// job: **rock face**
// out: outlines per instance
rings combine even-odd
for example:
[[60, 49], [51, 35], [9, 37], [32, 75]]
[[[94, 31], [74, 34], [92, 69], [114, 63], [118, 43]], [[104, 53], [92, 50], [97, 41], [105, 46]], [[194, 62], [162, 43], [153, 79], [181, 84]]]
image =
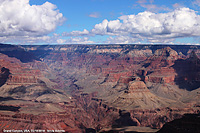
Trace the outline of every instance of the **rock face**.
[[[1, 44], [0, 48], [0, 117], [1, 121], [0, 125], [0, 129], [19, 129], [28, 128], [26, 129], [63, 130], [69, 132], [104, 131], [105, 127], [112, 128], [120, 128], [124, 126], [146, 126], [154, 128], [160, 128], [167, 122], [180, 118], [186, 113], [198, 113], [200, 108], [200, 92], [199, 51], [199, 47], [195, 46], [180, 46], [172, 45], [168, 46], [162, 45], [55, 45], [33, 46], [15, 46]], [[33, 55], [33, 58], [29, 59], [18, 55], [19, 51], [27, 55]]]
[[133, 82], [129, 82], [128, 90], [131, 92], [144, 91], [149, 91], [144, 83], [145, 82], [139, 81], [131, 81]]
[[10, 74], [9, 69], [8, 69], [4, 67], [1, 68], [0, 79], [0, 87], [5, 84], [5, 83], [8, 79], [9, 75]]
[[40, 70], [36, 69], [31, 69], [28, 64], [23, 63], [19, 60], [15, 58], [11, 58], [3, 54], [0, 54], [0, 58], [1, 64], [4, 68], [8, 69], [10, 74], [8, 75], [7, 79], [8, 81], [6, 83], [11, 85], [16, 84], [22, 85], [23, 84], [30, 84], [37, 83], [37, 78], [41, 76], [41, 74]]

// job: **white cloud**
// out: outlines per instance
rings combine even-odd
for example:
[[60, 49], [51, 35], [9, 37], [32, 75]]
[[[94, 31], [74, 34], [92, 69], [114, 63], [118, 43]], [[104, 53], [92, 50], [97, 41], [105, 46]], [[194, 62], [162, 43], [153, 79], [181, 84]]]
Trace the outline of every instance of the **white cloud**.
[[65, 43], [66, 41], [66, 44], [94, 44], [95, 42], [94, 41], [90, 41], [88, 37], [84, 37], [80, 38], [82, 37], [77, 37], [73, 38], [71, 37], [70, 39], [66, 39]]
[[117, 35], [113, 32], [112, 31], [117, 29], [114, 28], [119, 28], [120, 26], [120, 21], [118, 20], [114, 20], [109, 22], [106, 18], [105, 20], [102, 21], [104, 22], [95, 25], [93, 29], [91, 30], [91, 34], [96, 35]]
[[134, 38], [139, 37], [139, 39], [147, 39], [148, 41], [155, 42], [159, 41], [159, 40], [163, 42], [171, 42], [173, 39], [183, 37], [191, 37], [200, 36], [200, 17], [194, 10], [187, 8], [178, 8], [171, 12], [165, 13], [153, 13], [148, 11], [142, 12], [136, 15], [126, 15], [119, 17], [119, 19], [111, 21], [106, 20], [106, 19], [101, 23], [95, 25], [94, 27], [91, 31], [91, 33], [98, 35], [110, 35], [131, 36]]
[[122, 24], [121, 24], [119, 20], [114, 20], [109, 22], [108, 21], [107, 28], [107, 32], [115, 33], [113, 32], [118, 31]]
[[33, 37], [43, 36], [48, 34], [55, 30], [57, 26], [61, 24], [64, 20], [64, 18], [62, 14], [57, 10], [56, 9], [57, 7], [51, 3], [47, 2], [42, 5], [32, 5], [32, 7], [29, 3], [29, 0], [1, 0], [0, 3], [0, 36], [2, 37], [6, 37], [7, 39], [12, 38], [19, 36], [19, 40], [20, 39], [26, 38], [26, 36]]
[[106, 18], [104, 21], [103, 19], [103, 22], [99, 24], [96, 24], [94, 27], [94, 29], [92, 29], [92, 33], [96, 34], [105, 35], [107, 33], [107, 29], [108, 21]]
[[196, 37], [200, 36], [200, 15], [197, 14], [197, 12], [191, 9], [187, 8], [176, 8], [175, 10], [167, 13], [155, 13], [148, 11], [142, 12], [135, 15], [124, 15], [120, 17], [116, 20], [109, 21], [106, 19], [104, 20], [100, 23], [95, 25], [93, 29], [89, 31], [85, 29], [82, 31], [74, 31], [70, 33], [68, 33], [69, 35], [78, 36], [84, 36], [82, 35], [89, 36], [102, 35], [102, 36], [106, 35], [110, 35], [112, 37], [109, 37], [105, 43], [131, 43], [138, 42], [146, 40], [144, 41], [155, 43], [170, 43], [176, 39], [176, 38], [187, 37]]
[[65, 32], [64, 31], [63, 36], [80, 36], [89, 35], [90, 32], [88, 30], [84, 29], [83, 31], [73, 31], [69, 33]]
[[159, 38], [155, 38], [151, 37], [153, 38], [149, 37], [147, 41], [147, 42], [154, 43], [174, 43], [172, 42], [176, 40], [173, 38], [161, 38], [157, 37]]
[[127, 36], [117, 36], [115, 37], [108, 37], [106, 42], [105, 40], [105, 43], [110, 44], [131, 44], [139, 41], [139, 39]]
[[21, 36], [20, 38], [17, 36], [12, 36], [8, 37], [4, 36], [5, 37], [0, 37], [0, 42], [3, 43], [9, 43], [7, 42], [11, 43], [28, 44], [42, 43], [45, 42], [50, 43], [53, 39], [52, 37], [48, 36], [39, 36], [35, 37], [25, 36]]
[[57, 42], [59, 44], [63, 44], [67, 41], [63, 39], [62, 39], [58, 39]]

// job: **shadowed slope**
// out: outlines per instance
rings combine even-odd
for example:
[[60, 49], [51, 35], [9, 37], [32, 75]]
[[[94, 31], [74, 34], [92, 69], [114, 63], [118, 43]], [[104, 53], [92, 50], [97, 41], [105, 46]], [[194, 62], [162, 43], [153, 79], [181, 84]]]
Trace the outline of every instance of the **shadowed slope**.
[[157, 132], [159, 133], [170, 133], [168, 132], [175, 133], [199, 133], [200, 131], [200, 114], [188, 114], [184, 115], [181, 119], [177, 119], [172, 121], [165, 124], [162, 129]]
[[7, 79], [8, 79], [10, 74], [9, 69], [8, 69], [4, 67], [2, 67], [0, 73], [0, 87], [6, 83]]
[[194, 51], [190, 54], [190, 57], [186, 59], [180, 59], [176, 61], [173, 67], [176, 71], [178, 74], [175, 79], [176, 84], [180, 86], [178, 87], [182, 89], [187, 89], [189, 91], [196, 89], [200, 87], [200, 60], [197, 56]]
[[29, 52], [25, 51], [25, 49], [19, 46], [15, 45], [4, 44], [0, 44], [0, 53], [2, 53], [10, 57], [14, 57], [18, 59], [22, 62], [24, 63], [31, 62], [35, 60], [39, 60], [39, 58], [38, 58]]

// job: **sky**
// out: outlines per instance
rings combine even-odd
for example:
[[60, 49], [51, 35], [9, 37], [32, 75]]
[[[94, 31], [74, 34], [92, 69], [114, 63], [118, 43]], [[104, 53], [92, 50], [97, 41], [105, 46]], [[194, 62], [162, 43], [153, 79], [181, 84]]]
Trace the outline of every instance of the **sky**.
[[200, 45], [200, 0], [47, 0], [0, 0], [0, 43], [6, 43], [27, 45], [42, 44], [185, 44]]

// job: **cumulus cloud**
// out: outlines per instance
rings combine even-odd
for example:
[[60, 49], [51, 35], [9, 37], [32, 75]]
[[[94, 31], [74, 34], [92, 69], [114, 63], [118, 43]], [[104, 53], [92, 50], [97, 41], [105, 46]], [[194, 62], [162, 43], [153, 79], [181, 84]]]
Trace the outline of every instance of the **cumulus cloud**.
[[190, 37], [196, 37], [200, 36], [200, 15], [197, 14], [197, 12], [191, 9], [182, 7], [184, 8], [177, 8], [173, 11], [166, 13], [156, 13], [148, 11], [137, 13], [139, 14], [133, 15], [124, 15], [115, 20], [108, 21], [107, 19], [104, 20], [100, 23], [95, 25], [93, 29], [89, 31], [85, 29], [82, 31], [74, 31], [70, 33], [68, 33], [68, 35], [75, 36], [89, 36], [102, 35], [100, 36], [108, 35], [110, 36], [105, 43], [131, 43], [138, 42], [146, 40], [144, 41], [155, 43], [169, 43], [173, 41], [177, 38]]
[[117, 28], [119, 28], [121, 24], [119, 20], [108, 21], [106, 18], [105, 20], [102, 21], [104, 22], [95, 25], [93, 29], [91, 30], [91, 34], [96, 35], [117, 35], [113, 32], [111, 31], [113, 30], [117, 30]]
[[108, 21], [106, 18], [104, 21], [103, 19], [103, 22], [95, 25], [91, 32], [95, 34], [105, 35], [107, 33], [107, 29]]
[[133, 38], [138, 37], [141, 39], [148, 39], [148, 41], [156, 42], [157, 41], [162, 40], [162, 42], [168, 41], [172, 41], [172, 39], [183, 37], [191, 37], [200, 36], [200, 17], [194, 10], [187, 8], [178, 8], [174, 10], [174, 11], [166, 13], [155, 13], [147, 11], [139, 13], [140, 14], [134, 15], [125, 15], [118, 18], [120, 19], [110, 21], [106, 20], [105, 20], [101, 23], [95, 25], [93, 29], [92, 28], [91, 33], [98, 35], [111, 35], [132, 36]]
[[57, 7], [54, 4], [47, 2], [41, 5], [31, 5], [29, 4], [29, 0], [0, 0], [0, 37], [6, 37], [7, 39], [12, 38], [14, 38], [18, 36], [22, 39], [28, 37], [33, 37], [44, 36], [50, 33], [55, 30], [57, 26], [61, 24], [64, 20], [63, 14], [58, 12], [60, 11], [56, 10]]

